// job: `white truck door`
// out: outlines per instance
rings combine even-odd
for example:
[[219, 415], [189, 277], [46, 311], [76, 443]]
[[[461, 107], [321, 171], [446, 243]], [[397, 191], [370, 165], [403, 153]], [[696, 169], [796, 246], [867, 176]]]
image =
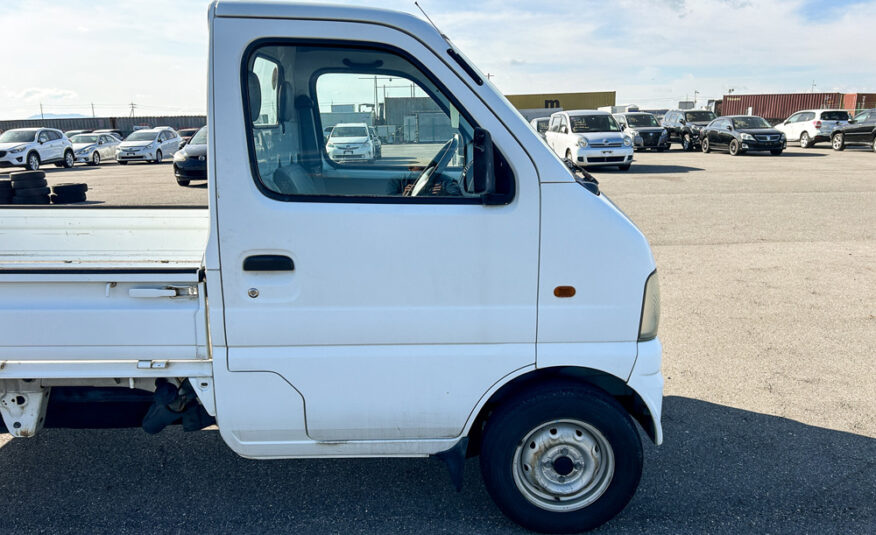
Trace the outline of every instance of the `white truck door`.
[[[304, 404], [271, 406], [278, 412], [306, 409], [306, 439], [325, 441], [434, 439], [459, 436], [473, 408], [492, 385], [511, 372], [534, 364], [538, 265], [539, 193], [537, 172], [520, 145], [474, 92], [471, 77], [448, 66], [454, 60], [442, 50], [437, 54], [410, 35], [383, 25], [309, 20], [238, 18], [216, 17], [213, 28], [211, 129], [214, 170], [228, 374], [217, 380], [218, 420], [227, 438], [248, 425], [235, 397], [235, 381], [260, 371], [282, 377], [283, 381], [266, 381], [255, 398], [266, 405], [298, 391]], [[322, 127], [357, 112], [357, 122], [380, 122], [396, 126], [397, 142], [385, 144], [378, 162], [360, 161], [356, 146], [327, 147], [322, 141]], [[471, 186], [472, 136], [475, 126], [490, 131], [498, 158], [497, 180], [508, 204], [486, 207]], [[280, 428], [253, 435], [237, 451], [269, 442], [272, 456], [298, 451], [292, 439], [278, 439]], [[417, 120], [417, 143], [404, 126]]]

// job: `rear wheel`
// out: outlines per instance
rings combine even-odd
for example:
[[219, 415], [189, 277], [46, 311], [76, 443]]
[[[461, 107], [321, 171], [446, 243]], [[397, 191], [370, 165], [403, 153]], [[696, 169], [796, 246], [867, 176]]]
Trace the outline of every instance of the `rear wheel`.
[[32, 152], [28, 154], [26, 161], [26, 169], [29, 170], [34, 171], [39, 169], [41, 161], [39, 156], [36, 152]]
[[729, 154], [732, 156], [737, 156], [740, 152], [740, 144], [738, 140], [734, 139], [730, 142], [729, 147]]
[[832, 138], [832, 148], [837, 151], [843, 151], [845, 147], [844, 139], [844, 135], [841, 133], [836, 133]]
[[801, 135], [799, 141], [801, 149], [802, 148], [809, 148], [811, 145], [811, 139], [808, 133], [804, 131]]
[[709, 140], [707, 137], [704, 137], [701, 144], [701, 148], [703, 153], [709, 153], [711, 150]]
[[487, 490], [502, 511], [510, 518], [528, 529], [554, 533], [573, 533], [595, 528], [612, 518], [624, 508], [635, 492], [641, 476], [643, 460], [641, 443], [635, 427], [626, 411], [612, 398], [600, 390], [587, 385], [554, 383], [545, 385], [518, 397], [499, 407], [487, 421], [481, 451], [480, 465]]

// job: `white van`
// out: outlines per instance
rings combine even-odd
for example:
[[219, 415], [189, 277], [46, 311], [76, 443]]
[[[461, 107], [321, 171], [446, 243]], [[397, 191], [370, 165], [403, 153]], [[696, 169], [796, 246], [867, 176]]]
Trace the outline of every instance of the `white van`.
[[[662, 440], [661, 344], [657, 336], [660, 299], [654, 258], [644, 234], [591, 182], [580, 181], [472, 64], [430, 24], [407, 14], [356, 7], [217, 2], [209, 10], [208, 173], [209, 210], [153, 208], [58, 210], [0, 208], [0, 326], [0, 415], [13, 437], [32, 437], [46, 422], [63, 427], [65, 417], [98, 418], [105, 412], [59, 410], [68, 399], [117, 401], [112, 419], [94, 422], [95, 427], [133, 421], [152, 434], [174, 423], [194, 431], [215, 422], [226, 445], [246, 458], [434, 457], [446, 461], [453, 483], [461, 485], [465, 457], [479, 455], [485, 486], [503, 512], [522, 525], [539, 531], [574, 532], [598, 527], [622, 510], [634, 494], [644, 467], [640, 430], [658, 445]], [[396, 143], [378, 167], [337, 161], [325, 151], [320, 114], [332, 102], [355, 102], [376, 76], [392, 76], [432, 99], [420, 125], [438, 143]]]

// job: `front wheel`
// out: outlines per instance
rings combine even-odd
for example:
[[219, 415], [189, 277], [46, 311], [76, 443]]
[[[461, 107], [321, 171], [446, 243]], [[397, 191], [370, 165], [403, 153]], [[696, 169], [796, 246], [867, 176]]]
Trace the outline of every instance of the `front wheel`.
[[871, 146], [874, 152], [876, 152], [876, 136], [874, 136], [874, 137], [871, 141]]
[[28, 156], [26, 162], [25, 168], [28, 170], [35, 171], [39, 169], [41, 162], [39, 156], [36, 152], [31, 152]]
[[100, 154], [97, 152], [95, 152], [92, 157], [91, 165], [95, 166], [99, 166], [100, 164]]
[[711, 151], [709, 139], [707, 138], [703, 138], [701, 145], [702, 152], [704, 153], [708, 153]]
[[643, 462], [642, 447], [636, 428], [626, 411], [612, 398], [602, 391], [587, 385], [563, 383], [546, 384], [497, 408], [486, 424], [481, 451], [480, 466], [487, 490], [500, 509], [512, 520], [531, 530], [555, 533], [573, 533], [595, 528], [609, 520], [622, 510], [633, 496], [640, 480]]
[[75, 160], [74, 155], [72, 151], [69, 150], [64, 153], [64, 158], [62, 164], [64, 168], [71, 168], [75, 165]]
[[161, 163], [163, 159], [163, 156], [161, 151], [160, 149], [156, 151], [156, 154], [155, 159], [153, 163]]
[[682, 140], [682, 146], [684, 151], [688, 151], [692, 150], [693, 146], [693, 145], [691, 137], [689, 133], [685, 133]]
[[832, 141], [832, 148], [837, 151], [843, 151], [845, 147], [844, 138], [842, 133], [838, 133], [833, 136]]
[[804, 131], [801, 135], [799, 141], [801, 149], [802, 148], [809, 148], [811, 145], [811, 139], [808, 133]]
[[740, 152], [740, 144], [738, 140], [734, 139], [730, 142], [729, 147], [729, 154], [732, 156], [737, 156]]

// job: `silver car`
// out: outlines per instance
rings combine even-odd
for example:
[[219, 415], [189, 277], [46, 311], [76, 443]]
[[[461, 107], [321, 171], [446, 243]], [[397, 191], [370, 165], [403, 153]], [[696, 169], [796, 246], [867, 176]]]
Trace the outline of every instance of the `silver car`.
[[76, 134], [70, 140], [72, 143], [76, 162], [96, 166], [100, 165], [101, 161], [116, 159], [116, 153], [121, 140], [109, 134], [91, 133]]
[[166, 157], [170, 158], [180, 147], [182, 140], [175, 130], [169, 127], [157, 127], [157, 128], [137, 130], [128, 136], [118, 147], [117, 158], [119, 164], [124, 165], [131, 161], [143, 161], [155, 163], [159, 163]]

